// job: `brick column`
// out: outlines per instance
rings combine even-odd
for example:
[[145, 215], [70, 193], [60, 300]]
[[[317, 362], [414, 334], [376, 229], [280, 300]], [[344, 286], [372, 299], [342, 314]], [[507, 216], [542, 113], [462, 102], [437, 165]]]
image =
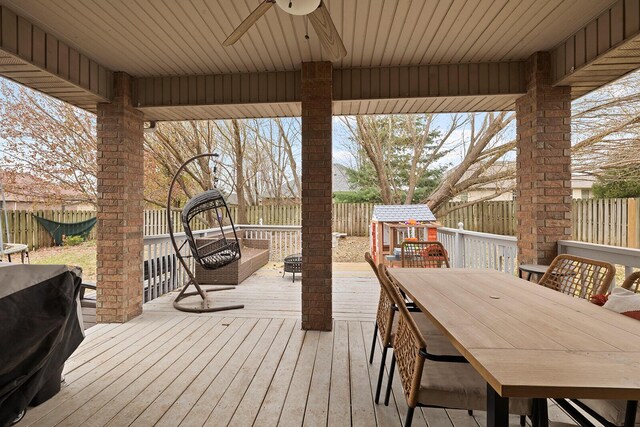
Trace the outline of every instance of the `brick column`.
[[302, 64], [302, 194], [302, 254], [303, 258], [302, 277], [302, 328], [306, 330], [330, 331], [332, 327], [332, 209], [332, 64], [328, 62], [314, 62]]
[[142, 313], [143, 214], [143, 113], [132, 107], [131, 100], [131, 78], [123, 73], [114, 73], [114, 97], [111, 103], [97, 104], [97, 189], [98, 193], [97, 208], [97, 322], [103, 323], [114, 322], [125, 322]]
[[557, 253], [557, 241], [571, 238], [571, 132], [570, 122], [571, 110], [570, 87], [551, 87], [550, 68], [550, 58], [548, 52], [538, 52], [529, 58], [527, 94], [516, 101], [517, 135], [517, 179], [516, 206], [518, 253], [520, 263], [549, 264]]

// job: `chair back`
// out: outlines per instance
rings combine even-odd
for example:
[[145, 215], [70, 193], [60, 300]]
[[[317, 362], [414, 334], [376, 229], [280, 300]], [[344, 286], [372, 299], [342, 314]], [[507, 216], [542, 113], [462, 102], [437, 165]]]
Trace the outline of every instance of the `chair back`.
[[410, 407], [415, 407], [417, 404], [425, 358], [423, 356], [426, 352], [426, 341], [404, 303], [404, 299], [392, 282], [387, 272], [387, 267], [381, 264], [381, 281], [390, 291], [394, 302], [398, 309], [398, 314], [399, 318], [393, 344], [397, 367], [407, 402]]
[[590, 299], [593, 294], [605, 294], [607, 293], [615, 275], [615, 267], [608, 263], [596, 260], [574, 256], [573, 255], [561, 254], [556, 257], [538, 283], [544, 286], [569, 295], [585, 299]]
[[638, 271], [633, 273], [627, 277], [626, 278], [622, 285], [623, 288], [630, 290], [636, 293], [640, 293], [640, 271]]
[[415, 268], [450, 268], [447, 251], [439, 241], [404, 241], [401, 246], [401, 257], [402, 267]]
[[365, 259], [369, 264], [375, 273], [381, 287], [376, 316], [376, 323], [380, 332], [382, 339], [383, 346], [390, 345], [393, 322], [394, 314], [394, 303], [388, 290], [381, 279], [380, 274], [370, 253], [366, 251], [365, 255]]

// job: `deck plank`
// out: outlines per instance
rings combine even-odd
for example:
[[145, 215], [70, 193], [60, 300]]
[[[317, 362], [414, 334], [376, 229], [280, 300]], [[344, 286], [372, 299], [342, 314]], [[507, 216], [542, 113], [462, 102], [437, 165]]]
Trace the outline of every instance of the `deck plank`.
[[[376, 418], [378, 426], [395, 425], [400, 422], [400, 418], [394, 395], [390, 396], [389, 406], [384, 406], [384, 394], [387, 382], [387, 374], [391, 359], [391, 351], [386, 357], [385, 370], [385, 374], [383, 374], [383, 382], [381, 392], [380, 404], [374, 405]], [[367, 362], [370, 386], [372, 391], [372, 398], [374, 398], [378, 378], [381, 359], [381, 350], [379, 346], [374, 353], [374, 360], [372, 364], [368, 363], [368, 357]], [[368, 356], [370, 351], [370, 342], [372, 338], [374, 326], [371, 322], [361, 323], [364, 347], [358, 354]]]
[[287, 341], [283, 338], [288, 338], [287, 332], [280, 334], [284, 322], [283, 319], [273, 319], [245, 362], [237, 373], [212, 412], [205, 424], [206, 426], [227, 425], [233, 416], [239, 402], [242, 398], [267, 354], [280, 336], [280, 342]]
[[[77, 391], [70, 404], [56, 408], [36, 423], [40, 427], [46, 427], [60, 424], [65, 425], [64, 419], [72, 412], [78, 411], [92, 399], [100, 404], [103, 391], [111, 395], [113, 390], [121, 390], [149, 367], [164, 355], [170, 353], [182, 339], [182, 333], [176, 333], [169, 337], [156, 348], [151, 349], [147, 346], [144, 358], [135, 358], [139, 353], [129, 358], [119, 365], [119, 369], [113, 369], [100, 378], [100, 381], [79, 385], [80, 381], [70, 383], [67, 389]], [[201, 322], [194, 319], [185, 327], [185, 331], [189, 336], [192, 332], [197, 332]], [[120, 383], [124, 383], [120, 389]]]
[[[58, 409], [69, 413], [75, 410], [71, 405], [82, 391], [93, 384], [99, 384], [105, 387], [109, 384], [105, 378], [109, 374], [125, 374], [131, 365], [144, 358], [146, 354], [151, 354], [165, 342], [178, 333], [176, 326], [183, 327], [192, 323], [196, 319], [183, 317], [160, 325], [142, 338], [129, 337], [122, 342], [113, 346], [112, 350], [103, 352], [90, 363], [83, 364], [81, 369], [72, 370], [70, 374], [65, 374], [65, 382], [61, 390], [54, 398], [47, 401], [35, 408], [30, 409], [21, 423], [25, 425], [38, 425], [41, 419], [47, 417], [51, 411]], [[74, 360], [70, 359], [65, 367], [73, 368]]]
[[[87, 426], [97, 426], [104, 425], [119, 426], [134, 420], [134, 424], [138, 423], [139, 415], [145, 412], [157, 396], [161, 394], [170, 384], [180, 376], [190, 363], [196, 358], [214, 341], [230, 327], [222, 325], [224, 319], [216, 323], [202, 319], [207, 323], [201, 327], [206, 332], [197, 335], [193, 334], [180, 344], [180, 350], [176, 351], [177, 356], [165, 357], [141, 376], [129, 387], [124, 391], [116, 396], [86, 423]], [[152, 425], [144, 422], [137, 425]]]
[[320, 332], [319, 339], [310, 387], [307, 402], [304, 418], [304, 426], [315, 427], [326, 426], [327, 422], [327, 415], [329, 400], [329, 395], [331, 384], [331, 374], [332, 354], [334, 334], [330, 332]]
[[192, 381], [180, 396], [162, 416], [158, 422], [159, 425], [179, 425], [184, 419], [212, 382], [223, 369], [228, 360], [232, 357], [234, 353], [253, 329], [258, 320], [255, 319], [239, 319], [240, 326], [235, 334], [226, 343], [223, 348], [218, 351], [214, 345], [211, 353], [217, 353], [211, 360]]
[[[90, 426], [100, 426], [108, 423], [116, 413], [118, 419], [132, 420], [145, 409], [154, 395], [154, 388], [164, 388], [168, 381], [172, 380], [184, 367], [180, 362], [196, 356], [192, 355], [206, 345], [208, 336], [222, 332], [221, 328], [216, 328], [218, 322], [206, 322], [206, 319], [197, 319], [192, 332], [186, 337], [182, 335], [172, 342], [173, 347], [168, 347], [166, 352], [162, 349], [140, 363], [100, 392], [69, 417], [64, 420], [62, 424]], [[123, 425], [116, 421], [113, 425]]]
[[283, 361], [283, 356], [289, 345], [296, 345], [293, 341], [296, 334], [295, 328], [300, 326], [298, 322], [289, 319], [284, 321], [281, 331], [271, 347], [268, 353], [250, 385], [236, 409], [234, 414], [228, 425], [241, 427], [249, 425], [253, 425], [270, 385], [273, 380], [279, 366]]
[[295, 370], [307, 332], [300, 329], [300, 323], [298, 322], [279, 365], [275, 375], [262, 402], [257, 416], [254, 425], [268, 427], [277, 426]]
[[207, 420], [209, 416], [243, 364], [264, 333], [267, 328], [273, 319], [259, 319], [250, 333], [246, 336], [241, 344], [225, 363], [224, 367], [209, 385], [180, 425], [186, 426], [203, 425]]
[[[154, 425], [176, 401], [180, 396], [205, 368], [218, 353], [238, 331], [244, 322], [240, 319], [223, 318], [210, 334], [213, 341], [207, 342], [207, 346], [182, 371], [147, 407], [135, 420], [132, 424], [147, 425]], [[142, 393], [148, 398], [147, 394], [150, 391], [146, 390]], [[181, 359], [180, 363], [185, 363]], [[218, 334], [218, 327], [220, 331]]]
[[[244, 302], [246, 309], [202, 314], [178, 312], [171, 306], [175, 292], [144, 304], [144, 314], [125, 324], [98, 325], [88, 330], [84, 341], [65, 366], [66, 383], [58, 395], [36, 408], [30, 408], [21, 426], [73, 425], [92, 426], [168, 426], [229, 425], [238, 427], [251, 426], [361, 426], [400, 427], [408, 409], [397, 371], [389, 406], [375, 405], [373, 399], [381, 355], [380, 340], [376, 341], [375, 363], [369, 364], [368, 359], [378, 299], [379, 287], [371, 271], [334, 272], [334, 326], [332, 332], [303, 331], [300, 322], [300, 283], [293, 284], [268, 269], [260, 271], [234, 290], [215, 293], [216, 304]], [[486, 427], [486, 413], [478, 410], [470, 417], [466, 411], [422, 408], [415, 412], [413, 427]], [[550, 403], [550, 418], [555, 422], [572, 422], [556, 405]], [[384, 389], [389, 373], [391, 351], [386, 363]], [[518, 416], [510, 416], [510, 427], [518, 426]]]
[[350, 362], [351, 384], [352, 424], [355, 427], [359, 426], [368, 427], [376, 425], [375, 412], [373, 402], [373, 391], [370, 384], [368, 369], [368, 361], [365, 354], [362, 353], [365, 346], [363, 341], [362, 332], [359, 322], [349, 322], [348, 330], [349, 334], [349, 350]]
[[348, 341], [348, 323], [345, 321], [334, 321], [334, 337], [331, 373], [331, 384], [329, 396], [329, 411], [327, 423], [329, 427], [339, 427], [351, 425], [350, 394], [349, 346]]
[[278, 424], [280, 426], [301, 426], [304, 420], [304, 416], [317, 350], [319, 339], [321, 333], [317, 331], [307, 331], [305, 337], [285, 401]]

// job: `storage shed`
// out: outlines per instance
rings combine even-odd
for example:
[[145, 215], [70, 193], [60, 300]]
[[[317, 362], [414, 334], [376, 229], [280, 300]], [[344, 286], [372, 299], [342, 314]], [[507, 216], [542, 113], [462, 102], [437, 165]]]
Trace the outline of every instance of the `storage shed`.
[[437, 228], [442, 225], [436, 222], [436, 218], [427, 205], [422, 204], [418, 205], [378, 205], [374, 206], [371, 223], [371, 233], [370, 250], [375, 263], [386, 262], [385, 256], [393, 254], [394, 248], [398, 247], [407, 238], [418, 241], [437, 240]]

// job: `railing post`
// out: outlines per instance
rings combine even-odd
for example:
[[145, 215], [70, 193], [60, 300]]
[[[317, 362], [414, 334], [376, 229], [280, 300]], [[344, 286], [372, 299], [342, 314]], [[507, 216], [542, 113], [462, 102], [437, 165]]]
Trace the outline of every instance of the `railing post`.
[[459, 230], [464, 230], [464, 224], [460, 221], [458, 224], [458, 229], [455, 233], [454, 242], [454, 258], [453, 267], [462, 268], [464, 267], [464, 261], [465, 257], [464, 250], [464, 235]]

